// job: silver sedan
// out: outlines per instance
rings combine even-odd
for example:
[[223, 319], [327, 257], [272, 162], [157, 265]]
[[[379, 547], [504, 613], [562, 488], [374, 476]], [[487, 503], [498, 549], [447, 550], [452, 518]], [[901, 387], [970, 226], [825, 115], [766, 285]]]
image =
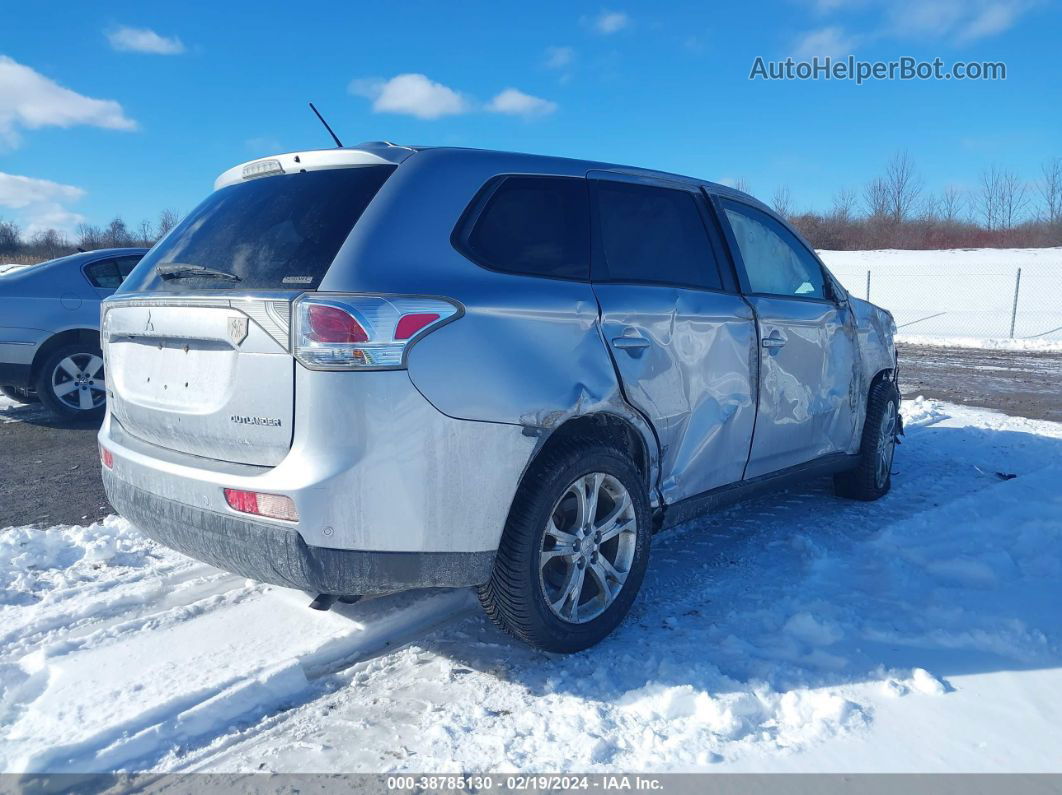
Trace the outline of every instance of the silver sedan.
[[19, 402], [40, 401], [55, 414], [64, 419], [96, 419], [102, 417], [106, 398], [106, 379], [99, 341], [99, 302], [114, 292], [147, 251], [143, 248], [115, 248], [75, 254], [35, 265], [0, 269], [0, 393]]

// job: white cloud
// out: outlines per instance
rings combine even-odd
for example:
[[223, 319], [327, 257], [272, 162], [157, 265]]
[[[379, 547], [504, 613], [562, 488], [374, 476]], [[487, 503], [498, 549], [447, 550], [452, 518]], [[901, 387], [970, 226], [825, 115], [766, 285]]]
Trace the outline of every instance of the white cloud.
[[556, 103], [530, 95], [511, 87], [503, 90], [485, 105], [462, 93], [440, 83], [431, 80], [423, 74], [407, 73], [388, 79], [371, 78], [353, 80], [348, 87], [349, 93], [371, 99], [373, 112], [406, 114], [422, 119], [436, 119], [446, 116], [481, 111], [526, 117], [548, 115], [557, 109]]
[[465, 113], [473, 107], [467, 98], [447, 86], [431, 80], [423, 74], [408, 73], [395, 76], [388, 80], [369, 79], [352, 81], [349, 87], [351, 93], [373, 99], [373, 112], [405, 114], [424, 119], [432, 119]]
[[631, 20], [628, 14], [624, 12], [603, 10], [596, 16], [592, 18], [584, 20], [594, 31], [602, 35], [610, 35], [618, 32], [630, 26]]
[[83, 216], [69, 209], [64, 205], [81, 199], [85, 193], [81, 188], [45, 180], [0, 172], [0, 207], [14, 211], [14, 217], [27, 235], [50, 228], [70, 233], [76, 224], [84, 220]]
[[575, 52], [573, 48], [568, 46], [551, 46], [546, 49], [545, 65], [547, 69], [564, 70], [571, 66], [575, 57]]
[[163, 37], [151, 29], [122, 26], [106, 34], [112, 48], [118, 51], [165, 55], [173, 55], [185, 52], [185, 47], [178, 37]]
[[999, 34], [1013, 27], [1023, 15], [1041, 4], [1042, 0], [887, 0], [807, 0], [820, 15], [833, 15], [876, 7], [880, 14], [879, 19], [867, 27], [863, 39], [898, 38], [945, 39], [959, 44]]
[[958, 31], [957, 37], [959, 41], [971, 41], [1001, 33], [1013, 26], [1017, 21], [1018, 17], [1030, 7], [1028, 3], [996, 2], [987, 5], [977, 10], [972, 18], [963, 24]]
[[857, 37], [847, 34], [840, 26], [831, 26], [808, 32], [799, 37], [794, 46], [793, 57], [801, 59], [810, 59], [817, 56], [821, 58], [828, 56], [835, 58], [852, 54], [858, 41]]
[[1038, 4], [1033, 0], [903, 0], [890, 7], [889, 19], [892, 33], [899, 36], [929, 38], [948, 38], [960, 42], [967, 42], [999, 34], [1011, 28], [1026, 13]]
[[12, 147], [18, 144], [18, 128], [35, 129], [47, 126], [71, 127], [77, 125], [87, 125], [119, 130], [135, 130], [137, 123], [126, 116], [120, 104], [113, 100], [102, 100], [84, 96], [62, 86], [52, 80], [6, 56], [0, 55], [0, 144]]
[[509, 87], [505, 89], [496, 95], [486, 107], [489, 112], [520, 116], [527, 118], [552, 114], [557, 108], [557, 103], [527, 94], [517, 89]]

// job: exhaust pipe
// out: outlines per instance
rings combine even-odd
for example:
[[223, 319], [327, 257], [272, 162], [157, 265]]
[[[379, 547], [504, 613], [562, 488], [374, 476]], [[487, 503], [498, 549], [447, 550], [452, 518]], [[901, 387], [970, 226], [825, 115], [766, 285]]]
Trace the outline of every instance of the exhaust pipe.
[[320, 611], [329, 611], [336, 602], [344, 604], [353, 604], [357, 602], [361, 599], [361, 595], [318, 594], [309, 605], [309, 608]]

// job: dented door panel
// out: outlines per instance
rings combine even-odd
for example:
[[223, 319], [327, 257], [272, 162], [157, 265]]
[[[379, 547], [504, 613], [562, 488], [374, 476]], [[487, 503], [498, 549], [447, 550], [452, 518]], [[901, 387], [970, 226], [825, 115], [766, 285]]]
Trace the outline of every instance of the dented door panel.
[[741, 479], [751, 440], [755, 410], [753, 394], [756, 335], [751, 309], [738, 295], [662, 286], [605, 283], [593, 285], [601, 307], [601, 328], [622, 379], [627, 399], [649, 419], [661, 441], [661, 490], [664, 502], [670, 503]]
[[855, 326], [849, 310], [828, 302], [765, 296], [750, 296], [749, 300], [757, 316], [760, 336], [760, 394], [754, 439], [745, 478], [754, 477], [797, 465], [830, 453], [854, 451], [862, 390]]

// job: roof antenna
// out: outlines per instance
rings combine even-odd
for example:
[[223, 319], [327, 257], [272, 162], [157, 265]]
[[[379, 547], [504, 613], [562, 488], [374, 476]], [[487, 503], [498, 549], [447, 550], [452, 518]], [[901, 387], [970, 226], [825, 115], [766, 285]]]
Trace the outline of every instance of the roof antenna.
[[338, 148], [343, 148], [343, 144], [329, 125], [325, 120], [312, 102], [308, 102], [310, 108], [321, 122], [335, 142]]

